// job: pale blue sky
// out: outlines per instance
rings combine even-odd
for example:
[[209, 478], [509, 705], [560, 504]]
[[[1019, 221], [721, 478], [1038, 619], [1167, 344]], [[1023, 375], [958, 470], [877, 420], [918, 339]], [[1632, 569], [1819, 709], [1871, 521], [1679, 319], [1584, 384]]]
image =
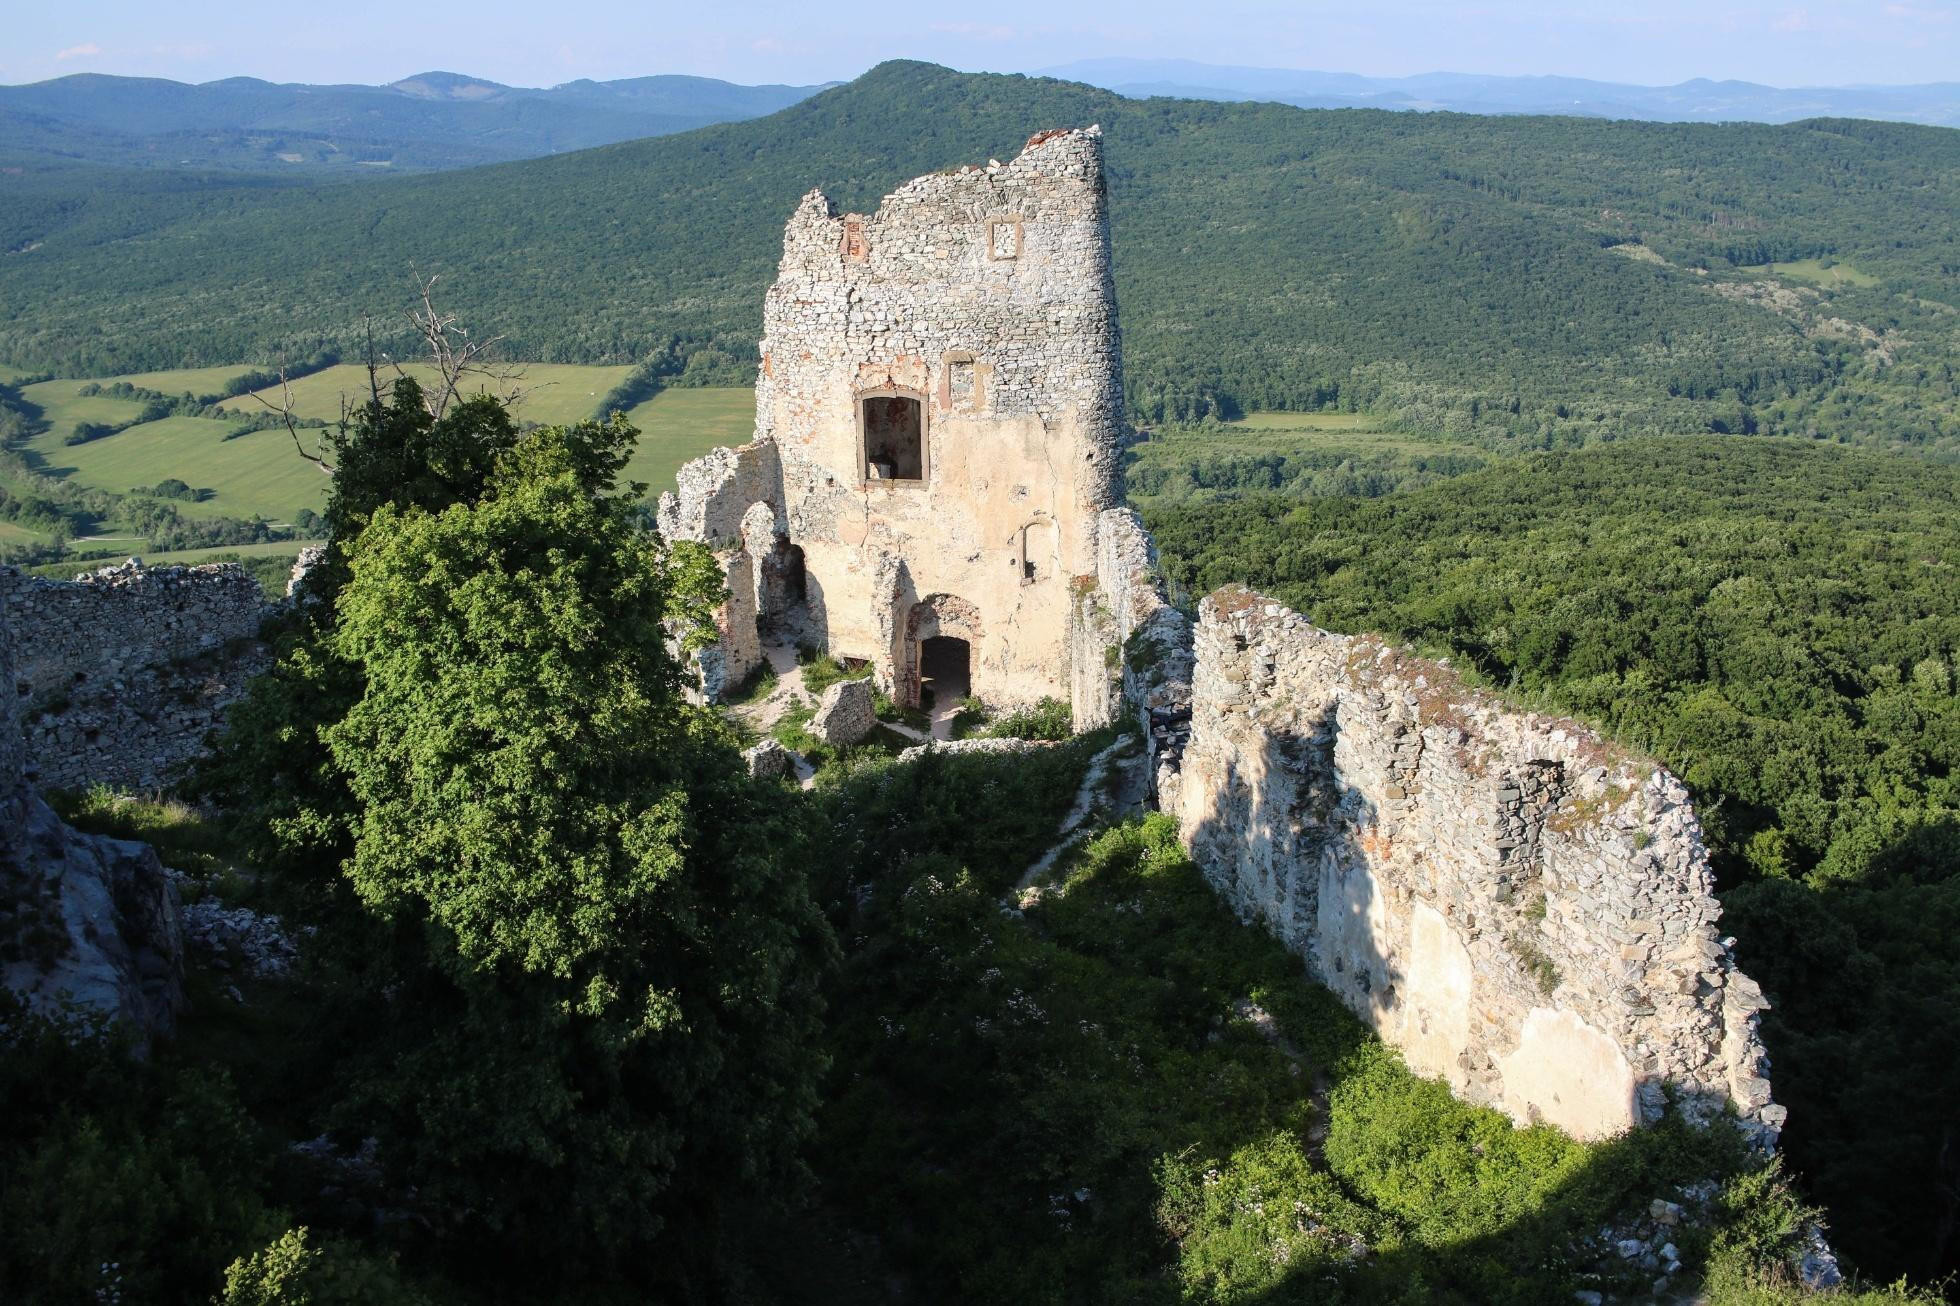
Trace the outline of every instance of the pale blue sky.
[[25, 82], [87, 70], [194, 81], [245, 74], [280, 81], [379, 83], [429, 69], [459, 71], [523, 86], [674, 71], [752, 82], [806, 83], [849, 78], [884, 58], [916, 57], [967, 70], [1024, 71], [1094, 56], [1181, 57], [1210, 62], [1397, 75], [1440, 70], [1508, 74], [1552, 73], [1655, 85], [1706, 75], [1786, 86], [1960, 80], [1960, 0], [1802, 0], [1796, 3], [1746, 3], [1735, 0], [1616, 0], [1612, 3], [1560, 4], [1537, 0], [1382, 0], [1377, 3], [1115, 0], [1070, 5], [1049, 0], [780, 2], [673, 3], [669, 0], [488, 0], [430, 5], [354, 0], [299, 5], [231, 0], [61, 0], [12, 6], [0, 47], [0, 82]]

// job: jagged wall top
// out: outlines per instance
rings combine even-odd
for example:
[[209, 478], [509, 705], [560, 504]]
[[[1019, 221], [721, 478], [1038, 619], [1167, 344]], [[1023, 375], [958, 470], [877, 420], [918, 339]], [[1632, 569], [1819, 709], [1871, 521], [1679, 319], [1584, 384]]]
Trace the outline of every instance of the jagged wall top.
[[[982, 238], [989, 220], [1106, 222], [1107, 213], [1100, 127], [1043, 131], [1033, 135], [1021, 153], [1007, 163], [968, 164], [914, 178], [884, 197], [872, 215], [841, 214], [820, 188], [806, 193], [786, 226], [781, 272], [832, 270], [851, 223], [863, 223], [863, 256], [848, 255], [845, 264], [874, 277], [934, 281], [969, 275], [1002, 261]], [[882, 238], [913, 230], [938, 232], [944, 239], [927, 245]]]
[[[808, 193], [787, 224], [778, 279], [768, 293], [757, 399], [757, 435], [793, 445], [854, 392], [887, 385], [931, 393], [934, 413], [991, 420], [1037, 418], [1051, 430], [1071, 419], [1095, 456], [1075, 459], [1076, 502], [1093, 513], [1121, 502], [1117, 459], [1123, 437], [1121, 371], [1100, 128], [1038, 132], [1016, 158], [925, 175], [896, 188], [871, 214], [839, 214], [820, 190]], [[962, 358], [973, 368], [972, 402], [964, 401], [953, 373]]]

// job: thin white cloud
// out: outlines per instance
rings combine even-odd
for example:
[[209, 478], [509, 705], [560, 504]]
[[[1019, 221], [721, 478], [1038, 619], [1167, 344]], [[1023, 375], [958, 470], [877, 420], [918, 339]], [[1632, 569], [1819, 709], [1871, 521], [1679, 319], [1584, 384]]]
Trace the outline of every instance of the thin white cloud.
[[1922, 23], [1946, 24], [1952, 22], [1954, 17], [1953, 13], [1926, 6], [1900, 3], [1893, 3], [1884, 5], [1883, 12], [1889, 17]]
[[97, 56], [103, 53], [101, 47], [93, 41], [59, 50], [55, 55], [56, 61], [66, 61], [78, 58], [85, 58]]

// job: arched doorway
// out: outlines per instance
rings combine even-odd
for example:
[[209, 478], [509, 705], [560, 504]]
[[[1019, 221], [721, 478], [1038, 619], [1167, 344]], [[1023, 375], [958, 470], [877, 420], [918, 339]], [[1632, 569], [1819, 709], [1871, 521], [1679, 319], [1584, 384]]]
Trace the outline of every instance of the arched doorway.
[[921, 703], [930, 694], [935, 713], [946, 705], [964, 700], [971, 692], [971, 671], [972, 649], [968, 641], [959, 637], [941, 635], [924, 639], [920, 645]]
[[[937, 594], [928, 596], [912, 606], [905, 623], [896, 678], [899, 702], [908, 706], [919, 706], [921, 682], [936, 672], [949, 678], [957, 675], [962, 682], [961, 697], [978, 689], [977, 675], [978, 649], [984, 632], [977, 607], [955, 595]], [[944, 691], [935, 685], [935, 695]]]

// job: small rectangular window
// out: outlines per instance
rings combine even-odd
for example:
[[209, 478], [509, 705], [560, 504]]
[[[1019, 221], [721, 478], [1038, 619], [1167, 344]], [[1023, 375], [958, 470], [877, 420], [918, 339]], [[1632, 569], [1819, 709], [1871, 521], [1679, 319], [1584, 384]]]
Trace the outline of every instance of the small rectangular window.
[[860, 400], [860, 424], [865, 461], [864, 476], [867, 481], [920, 481], [924, 479], [923, 406], [919, 399], [903, 396], [871, 396]]

